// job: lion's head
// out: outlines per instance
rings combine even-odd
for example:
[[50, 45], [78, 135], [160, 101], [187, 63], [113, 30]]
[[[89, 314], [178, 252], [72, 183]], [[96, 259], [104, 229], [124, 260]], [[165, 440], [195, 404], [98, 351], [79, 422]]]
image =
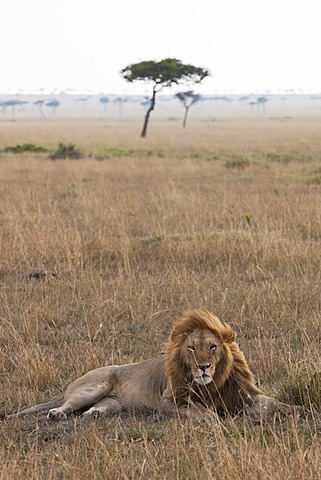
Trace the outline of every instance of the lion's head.
[[260, 392], [255, 385], [253, 376], [238, 345], [235, 343], [236, 335], [230, 326], [221, 322], [218, 318], [207, 311], [193, 310], [185, 312], [181, 320], [175, 323], [166, 346], [165, 369], [171, 384], [175, 402], [180, 405], [184, 404], [191, 400], [195, 400], [218, 410], [224, 410], [231, 413], [241, 407]]

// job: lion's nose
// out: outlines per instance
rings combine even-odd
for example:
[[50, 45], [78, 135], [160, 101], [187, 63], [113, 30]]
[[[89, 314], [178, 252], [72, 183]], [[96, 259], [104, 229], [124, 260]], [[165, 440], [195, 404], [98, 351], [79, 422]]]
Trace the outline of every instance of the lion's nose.
[[205, 372], [209, 367], [210, 369], [211, 364], [200, 364], [199, 363], [198, 368], [204, 372], [205, 374]]

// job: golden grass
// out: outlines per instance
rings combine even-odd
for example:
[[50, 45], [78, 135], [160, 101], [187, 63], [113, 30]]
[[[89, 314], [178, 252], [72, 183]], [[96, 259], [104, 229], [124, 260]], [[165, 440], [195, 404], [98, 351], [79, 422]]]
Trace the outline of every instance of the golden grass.
[[[0, 186], [0, 342], [0, 410], [5, 413], [59, 396], [70, 381], [87, 370], [106, 364], [136, 361], [159, 354], [173, 322], [186, 307], [208, 308], [237, 330], [240, 345], [263, 390], [289, 402], [305, 403], [306, 417], [299, 419], [282, 419], [267, 425], [251, 425], [245, 419], [213, 425], [194, 425], [169, 419], [158, 421], [150, 413], [86, 422], [73, 419], [56, 425], [40, 417], [0, 423], [0, 479], [138, 478], [151, 479], [208, 478], [321, 479], [320, 413], [310, 405], [305, 388], [314, 372], [320, 372], [321, 186], [306, 181], [320, 171], [321, 150], [319, 121], [227, 120], [220, 122], [191, 122], [187, 130], [163, 122], [151, 124], [148, 139], [139, 139], [140, 123], [130, 122], [121, 124], [92, 121], [2, 123], [1, 149], [9, 145], [29, 143], [55, 148], [59, 142], [74, 142], [87, 156], [80, 160], [50, 161], [45, 154], [0, 154], [1, 181]], [[44, 278], [33, 278], [33, 272], [47, 272]]]

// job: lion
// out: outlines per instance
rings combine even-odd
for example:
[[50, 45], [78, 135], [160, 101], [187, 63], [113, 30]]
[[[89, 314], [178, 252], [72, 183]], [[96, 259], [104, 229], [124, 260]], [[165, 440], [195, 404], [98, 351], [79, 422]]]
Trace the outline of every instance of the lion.
[[164, 354], [154, 358], [136, 363], [107, 366], [90, 371], [70, 384], [62, 397], [50, 402], [30, 407], [8, 416], [9, 418], [48, 411], [47, 418], [53, 420], [62, 420], [72, 413], [81, 413], [83, 417], [88, 418], [100, 415], [117, 415], [124, 411], [149, 410], [159, 413], [191, 418], [216, 418], [222, 414], [232, 416], [242, 412], [258, 419], [272, 410], [285, 410], [293, 408], [263, 394], [255, 383], [254, 377], [236, 341], [236, 334], [229, 325], [220, 321], [217, 317], [206, 310], [188, 310], [173, 326], [166, 344]]

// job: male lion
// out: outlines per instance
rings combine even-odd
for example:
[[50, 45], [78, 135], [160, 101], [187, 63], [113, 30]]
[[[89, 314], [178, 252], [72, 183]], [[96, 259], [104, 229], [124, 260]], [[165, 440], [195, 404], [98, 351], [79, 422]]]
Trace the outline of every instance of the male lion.
[[84, 416], [89, 417], [101, 414], [110, 415], [125, 411], [145, 408], [166, 414], [177, 414], [183, 417], [206, 417], [215, 418], [216, 414], [224, 413], [233, 415], [241, 411], [255, 417], [259, 417], [271, 411], [294, 408], [263, 395], [254, 382], [254, 377], [247, 364], [243, 354], [235, 341], [236, 335], [229, 325], [221, 323], [219, 319], [207, 311], [192, 310], [184, 313], [183, 317], [174, 324], [165, 348], [165, 355], [137, 363], [102, 367], [87, 373], [70, 384], [63, 397], [51, 402], [30, 407], [8, 417], [15, 417], [49, 410], [47, 417], [54, 420], [64, 419], [73, 412], [82, 412]]

